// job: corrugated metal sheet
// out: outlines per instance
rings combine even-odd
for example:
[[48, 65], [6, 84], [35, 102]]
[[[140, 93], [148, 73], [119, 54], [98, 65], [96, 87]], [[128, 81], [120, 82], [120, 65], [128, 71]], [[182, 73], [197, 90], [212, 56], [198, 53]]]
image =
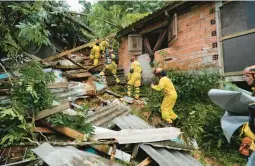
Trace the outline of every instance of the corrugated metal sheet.
[[108, 128], [111, 128], [115, 124], [111, 121], [115, 118], [119, 116], [126, 115], [130, 113], [131, 112], [130, 107], [120, 102], [115, 102], [108, 106], [102, 107], [91, 114], [90, 113], [87, 117], [87, 121], [91, 123], [96, 126]]
[[106, 166], [110, 165], [115, 166], [121, 166], [118, 164], [113, 162], [102, 157], [88, 152], [82, 151], [79, 150], [73, 147], [54, 147], [47, 143], [43, 143], [42, 145], [33, 150], [40, 158], [50, 166], [64, 166], [62, 165], [69, 166], [87, 166], [89, 165]]
[[[139, 146], [149, 155], [161, 166], [202, 166], [201, 164], [186, 152], [182, 151], [173, 150], [169, 151], [164, 148], [154, 148], [149, 145], [143, 144]], [[150, 126], [144, 121], [138, 117], [133, 115], [129, 115], [116, 118], [113, 120], [115, 124], [119, 126], [122, 129], [139, 129], [152, 128], [154, 127]]]
[[100, 133], [98, 133], [94, 135], [93, 136], [94, 139], [110, 139], [115, 138], [118, 142], [120, 144], [140, 143], [145, 142], [150, 142], [166, 140], [172, 139], [176, 139], [181, 133], [179, 128], [171, 127], [167, 127], [169, 128], [162, 128], [152, 129], [154, 128], [148, 129], [126, 129], [119, 131], [112, 131]]

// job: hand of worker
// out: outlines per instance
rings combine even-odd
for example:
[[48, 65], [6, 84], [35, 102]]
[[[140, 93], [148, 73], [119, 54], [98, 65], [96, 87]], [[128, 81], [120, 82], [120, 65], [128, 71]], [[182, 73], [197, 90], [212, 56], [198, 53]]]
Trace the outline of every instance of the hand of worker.
[[155, 86], [153, 85], [155, 84], [151, 84], [151, 87]]

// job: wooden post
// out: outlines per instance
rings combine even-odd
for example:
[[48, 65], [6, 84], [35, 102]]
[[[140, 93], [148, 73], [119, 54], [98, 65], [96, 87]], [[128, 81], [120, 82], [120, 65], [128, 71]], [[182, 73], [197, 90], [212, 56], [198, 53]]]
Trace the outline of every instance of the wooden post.
[[77, 66], [85, 70], [87, 70], [87, 68], [74, 61], [70, 58], [69, 59], [68, 55], [66, 55], [65, 58], [66, 59], [70, 61]]
[[63, 102], [65, 103], [60, 103], [60, 104], [54, 107], [38, 112], [36, 116], [35, 115], [35, 120], [38, 120], [46, 117], [56, 113], [64, 110], [69, 108], [70, 106], [69, 107], [69, 102], [67, 101]]
[[146, 159], [141, 162], [138, 166], [146, 166], [150, 164], [151, 162], [152, 161], [150, 157], [147, 157]]

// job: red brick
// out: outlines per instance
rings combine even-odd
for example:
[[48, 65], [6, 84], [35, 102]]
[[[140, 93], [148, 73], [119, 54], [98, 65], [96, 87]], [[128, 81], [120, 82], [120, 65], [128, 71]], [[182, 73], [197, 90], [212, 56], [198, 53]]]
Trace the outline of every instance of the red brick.
[[216, 15], [215, 17], [215, 14], [211, 14], [209, 17], [211, 18], [209, 19], [215, 19]]
[[201, 35], [205, 33], [206, 32], [204, 28], [203, 30], [199, 30], [194, 33], [197, 35]]
[[179, 35], [178, 38], [179, 39], [185, 39], [186, 38], [186, 34], [181, 34], [183, 35]]
[[191, 39], [193, 38], [188, 38], [181, 41], [185, 44], [190, 44], [191, 43]]
[[179, 60], [188, 60], [189, 58], [189, 56], [181, 55], [183, 56], [180, 56]]
[[192, 20], [198, 20], [200, 17], [200, 15], [198, 14], [193, 16], [189, 19]]
[[194, 42], [198, 45], [208, 44], [206, 43], [208, 42], [204, 39]]
[[210, 27], [210, 22], [203, 22], [205, 23], [201, 23], [200, 26], [201, 29]]
[[217, 41], [217, 37], [215, 36], [214, 36], [209, 39], [207, 40], [211, 42], [216, 42]]
[[189, 49], [192, 51], [190, 52], [201, 51], [202, 47], [200, 46], [196, 47]]
[[201, 18], [197, 20], [196, 19], [196, 24], [200, 24], [205, 22], [205, 18]]
[[191, 27], [191, 31], [196, 31], [200, 29], [200, 24], [197, 24]]
[[191, 27], [197, 24], [195, 22], [197, 21], [191, 21], [186, 25], [189, 27]]
[[195, 32], [192, 31], [187, 33], [187, 38], [190, 38], [195, 36], [196, 35]]
[[178, 31], [180, 31], [187, 28], [187, 25], [183, 24], [182, 24], [178, 26]]
[[191, 38], [192, 43], [193, 42], [201, 39], [201, 34], [199, 37], [198, 35], [196, 36]]

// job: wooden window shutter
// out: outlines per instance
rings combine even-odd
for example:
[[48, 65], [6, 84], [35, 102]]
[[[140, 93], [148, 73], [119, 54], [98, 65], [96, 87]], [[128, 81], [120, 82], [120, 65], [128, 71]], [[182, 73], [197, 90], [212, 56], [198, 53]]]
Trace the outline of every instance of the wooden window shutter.
[[170, 46], [177, 38], [177, 14], [175, 13], [169, 24], [168, 33], [168, 45]]
[[130, 34], [132, 35], [128, 35], [128, 51], [130, 54], [134, 54], [138, 55], [142, 54], [142, 35], [134, 34]]

